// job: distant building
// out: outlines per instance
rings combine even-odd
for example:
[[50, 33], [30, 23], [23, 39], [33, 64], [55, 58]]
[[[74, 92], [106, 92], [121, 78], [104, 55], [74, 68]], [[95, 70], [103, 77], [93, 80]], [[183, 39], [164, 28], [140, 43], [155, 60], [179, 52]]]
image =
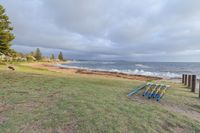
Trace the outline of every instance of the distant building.
[[36, 61], [36, 58], [33, 56], [30, 55], [26, 57], [27, 61]]
[[60, 62], [60, 60], [58, 59], [54, 59], [55, 62]]
[[51, 59], [47, 57], [43, 57], [42, 60], [42, 61], [46, 62], [50, 62], [51, 60]]
[[20, 61], [27, 61], [27, 58], [21, 58]]
[[8, 62], [11, 61], [13, 61], [13, 58], [9, 56], [5, 56], [4, 60]]
[[12, 57], [8, 56], [7, 56], [1, 52], [0, 53], [0, 60], [3, 61], [12, 61], [14, 59]]
[[3, 53], [0, 52], [0, 59], [1, 61], [5, 61], [6, 57]]

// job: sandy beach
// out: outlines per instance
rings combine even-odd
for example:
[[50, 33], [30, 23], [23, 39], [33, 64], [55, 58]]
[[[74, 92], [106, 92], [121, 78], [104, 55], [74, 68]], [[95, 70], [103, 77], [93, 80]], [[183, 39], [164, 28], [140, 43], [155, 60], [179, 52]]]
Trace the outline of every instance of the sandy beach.
[[63, 62], [56, 63], [52, 63], [46, 62], [43, 63], [39, 62], [36, 62], [32, 63], [27, 63], [23, 65], [30, 66], [36, 68], [42, 68], [47, 69], [51, 71], [59, 72], [67, 74], [82, 74], [87, 75], [102, 76], [106, 77], [121, 78], [135, 80], [145, 81], [150, 80], [162, 80], [162, 78], [158, 77], [149, 76], [139, 75], [133, 75], [117, 72], [100, 71], [92, 70], [83, 69], [73, 68], [68, 68], [57, 66], [55, 66], [59, 64]]

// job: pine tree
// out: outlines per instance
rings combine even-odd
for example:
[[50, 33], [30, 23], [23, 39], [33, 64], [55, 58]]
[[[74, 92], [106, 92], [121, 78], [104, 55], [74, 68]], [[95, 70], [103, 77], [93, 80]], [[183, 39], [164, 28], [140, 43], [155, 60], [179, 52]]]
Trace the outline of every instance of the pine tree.
[[1, 4], [0, 6], [0, 52], [6, 55], [7, 55], [11, 56], [13, 52], [14, 51], [10, 49], [11, 43], [11, 41], [15, 38], [12, 32], [11, 34], [12, 29], [13, 31], [13, 27], [10, 26], [11, 22], [9, 21], [9, 17], [5, 14], [5, 10], [3, 6]]
[[34, 56], [36, 59], [37, 60], [41, 60], [42, 58], [42, 54], [39, 48], [37, 48], [35, 52]]
[[52, 60], [56, 59], [55, 58], [53, 53], [50, 58]]
[[64, 61], [64, 60], [62, 52], [60, 52], [58, 56], [58, 58], [60, 61]]

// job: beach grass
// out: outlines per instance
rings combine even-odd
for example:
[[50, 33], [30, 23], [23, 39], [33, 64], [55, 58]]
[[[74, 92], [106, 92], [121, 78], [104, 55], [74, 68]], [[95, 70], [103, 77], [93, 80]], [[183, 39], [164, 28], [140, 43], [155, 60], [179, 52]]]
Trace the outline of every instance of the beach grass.
[[16, 71], [7, 70], [6, 66], [0, 64], [0, 132], [18, 133], [19, 132], [60, 132], [101, 133], [118, 133], [132, 132], [139, 133], [156, 132], [160, 133], [169, 132], [200, 132], [200, 122], [194, 118], [195, 114], [185, 113], [183, 112], [192, 111], [200, 114], [200, 100], [197, 98], [198, 94], [191, 93], [188, 89], [183, 86], [176, 83], [168, 83], [172, 86], [160, 103], [146, 99], [140, 96], [135, 96], [138, 98], [128, 98], [127, 94], [134, 88], [145, 82], [117, 78], [113, 78], [98, 76], [88, 76], [79, 74], [69, 75], [52, 71], [42, 68], [34, 68], [20, 65], [16, 65]]

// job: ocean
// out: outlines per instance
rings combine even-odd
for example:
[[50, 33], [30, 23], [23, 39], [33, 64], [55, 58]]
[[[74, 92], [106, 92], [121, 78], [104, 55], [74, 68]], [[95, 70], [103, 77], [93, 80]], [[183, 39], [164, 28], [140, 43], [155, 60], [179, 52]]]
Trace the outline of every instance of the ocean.
[[200, 63], [195, 63], [187, 62], [189, 63], [177, 62], [142, 62], [122, 61], [96, 61], [92, 60], [92, 61], [85, 60], [83, 61], [73, 61], [69, 63], [64, 64], [60, 64], [58, 65], [67, 68], [75, 68], [86, 69], [102, 71], [120, 72], [124, 73], [136, 75], [142, 75], [159, 77], [171, 79], [176, 78], [181, 78], [181, 76], [183, 73], [188, 74], [196, 74], [199, 79], [200, 75]]

